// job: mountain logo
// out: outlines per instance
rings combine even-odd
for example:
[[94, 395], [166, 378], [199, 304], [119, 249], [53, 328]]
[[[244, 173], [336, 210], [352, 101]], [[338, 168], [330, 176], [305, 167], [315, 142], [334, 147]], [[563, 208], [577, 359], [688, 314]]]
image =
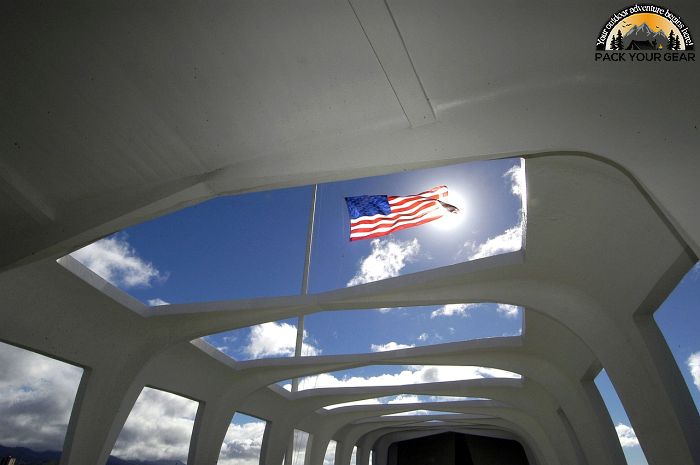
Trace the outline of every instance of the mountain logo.
[[[616, 58], [609, 61], [694, 61], [694, 53], [690, 54], [682, 53], [694, 50], [694, 42], [688, 26], [679, 16], [667, 8], [649, 4], [636, 4], [616, 12], [610, 17], [601, 30], [596, 42], [596, 50], [607, 52], [631, 52], [627, 54], [632, 60], [625, 59], [625, 54], [618, 54]], [[646, 60], [633, 60], [637, 51], [652, 52], [660, 52], [656, 54], [645, 54]], [[605, 53], [596, 53], [596, 62], [601, 57], [612, 55]]]

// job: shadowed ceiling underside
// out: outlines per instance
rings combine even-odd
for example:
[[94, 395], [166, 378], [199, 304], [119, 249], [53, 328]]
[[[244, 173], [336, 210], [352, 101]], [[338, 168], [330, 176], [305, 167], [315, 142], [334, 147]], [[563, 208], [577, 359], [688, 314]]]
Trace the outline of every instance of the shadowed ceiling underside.
[[[4, 2], [0, 55], [8, 70], [2, 90], [0, 145], [0, 339], [86, 368], [69, 426], [61, 464], [103, 464], [142, 386], [152, 386], [200, 401], [188, 463], [215, 465], [232, 414], [239, 410], [270, 421], [261, 463], [280, 465], [293, 428], [312, 433], [308, 464], [321, 464], [328, 440], [337, 440], [336, 465], [347, 465], [354, 445], [364, 452], [413, 433], [459, 431], [521, 441], [532, 464], [624, 464], [615, 430], [592, 380], [603, 367], [618, 390], [650, 465], [700, 463], [700, 424], [690, 396], [651, 315], [697, 258], [700, 228], [694, 200], [698, 197], [698, 95], [696, 66], [664, 63], [644, 68], [602, 66], [592, 61], [594, 39], [610, 9], [606, 3], [537, 6], [515, 3], [495, 7], [486, 3], [353, 0], [346, 2], [121, 2], [117, 4]], [[524, 250], [348, 288], [310, 295], [147, 308], [66, 257], [57, 259], [103, 236], [158, 215], [222, 194], [266, 190], [509, 155], [525, 156], [528, 191], [526, 240]], [[197, 339], [208, 334], [322, 311], [457, 303], [500, 302], [524, 307], [523, 335], [367, 354], [256, 360], [234, 362]], [[273, 386], [280, 380], [376, 364], [395, 365], [478, 365], [520, 373], [523, 379], [484, 379], [392, 387], [324, 388], [291, 393]], [[324, 412], [325, 405], [406, 393], [487, 398], [457, 402], [344, 407]], [[628, 111], [641, 101], [660, 117], [648, 131]], [[407, 417], [383, 415], [417, 409], [448, 411], [454, 414]], [[700, 24], [697, 3], [682, 2], [673, 8]], [[567, 40], [551, 42], [552, 25], [567, 23]], [[663, 80], [665, 92], [646, 92]], [[524, 35], [533, 46], [521, 47]]]

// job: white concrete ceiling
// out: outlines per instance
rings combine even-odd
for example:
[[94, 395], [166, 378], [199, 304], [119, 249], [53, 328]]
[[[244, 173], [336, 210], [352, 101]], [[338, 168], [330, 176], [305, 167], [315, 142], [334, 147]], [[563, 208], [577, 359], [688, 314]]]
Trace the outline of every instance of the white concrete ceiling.
[[[280, 424], [271, 437], [284, 437], [286, 427], [317, 422], [316, 437], [341, 441], [338, 456], [349, 457], [346, 446], [386, 424], [366, 426], [352, 418], [326, 424], [315, 401], [268, 389], [267, 384], [294, 376], [371, 363], [462, 363], [472, 362], [521, 372], [541, 398], [530, 412], [512, 396], [508, 407], [470, 406], [469, 413], [492, 412], [489, 427], [520, 437], [538, 463], [622, 463], [620, 449], [591, 379], [604, 366], [629, 412], [650, 464], [689, 464], [700, 460], [699, 423], [688, 394], [668, 362], [671, 355], [650, 316], [700, 252], [699, 183], [700, 72], [697, 63], [595, 63], [593, 57], [595, 39], [605, 19], [626, 2], [565, 2], [554, 4], [352, 0], [348, 1], [245, 2], [130, 1], [53, 3], [10, 1], [0, 5], [0, 62], [4, 70], [0, 95], [0, 282], [0, 339], [89, 368], [71, 422], [63, 463], [94, 464], [106, 457], [140, 388], [146, 384], [184, 394], [208, 406], [197, 424], [190, 456], [196, 463], [215, 463], [217, 439], [225, 416], [240, 408]], [[528, 155], [528, 233], [526, 251], [315, 296], [172, 307], [170, 316], [156, 317], [93, 276], [84, 282], [54, 260], [81, 246], [132, 224], [216, 195], [306, 184], [507, 155]], [[524, 337], [370, 355], [234, 364], [215, 359], [187, 341], [205, 334], [318, 310], [495, 300], [527, 307]], [[700, 27], [700, 3], [680, 0], [672, 5], [691, 27]], [[265, 459], [277, 465], [284, 440], [270, 440]], [[463, 424], [482, 429], [486, 423], [465, 417]], [[112, 397], [101, 403], [98, 393], [109, 385]], [[551, 439], [566, 430], [563, 443]], [[176, 376], [186, 365], [191, 376]]]

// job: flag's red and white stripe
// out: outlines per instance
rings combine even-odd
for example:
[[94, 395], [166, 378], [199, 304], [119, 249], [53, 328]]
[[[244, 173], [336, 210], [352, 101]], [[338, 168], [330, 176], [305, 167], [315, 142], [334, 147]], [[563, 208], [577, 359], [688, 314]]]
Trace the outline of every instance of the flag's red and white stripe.
[[429, 190], [416, 195], [404, 196], [388, 196], [388, 202], [391, 208], [391, 213], [387, 215], [378, 214], [370, 216], [362, 216], [356, 219], [352, 219], [350, 223], [350, 241], [384, 236], [399, 230], [424, 224], [442, 217], [446, 211], [441, 202], [447, 198], [448, 192], [447, 186], [438, 186]]

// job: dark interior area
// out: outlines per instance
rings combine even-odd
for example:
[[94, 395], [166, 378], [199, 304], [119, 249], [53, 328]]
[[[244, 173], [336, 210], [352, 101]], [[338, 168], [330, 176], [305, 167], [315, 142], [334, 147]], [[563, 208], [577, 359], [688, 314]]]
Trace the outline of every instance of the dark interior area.
[[448, 432], [394, 443], [389, 447], [387, 465], [529, 465], [524, 449], [519, 442], [513, 440], [457, 433], [453, 432]]

